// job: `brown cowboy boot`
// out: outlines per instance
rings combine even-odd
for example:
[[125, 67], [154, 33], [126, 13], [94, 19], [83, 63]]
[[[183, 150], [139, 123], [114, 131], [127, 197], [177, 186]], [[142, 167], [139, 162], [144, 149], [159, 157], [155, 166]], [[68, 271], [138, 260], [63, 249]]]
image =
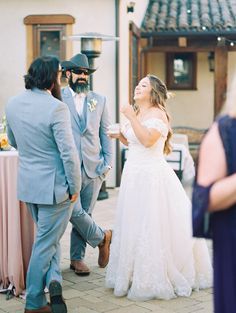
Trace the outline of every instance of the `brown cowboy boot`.
[[79, 275], [80, 276], [86, 276], [90, 274], [90, 270], [86, 264], [81, 260], [71, 260], [70, 269], [74, 270], [75, 274]]
[[99, 251], [98, 263], [101, 268], [105, 268], [108, 263], [109, 259], [110, 247], [112, 236], [112, 230], [105, 230], [104, 233], [104, 238], [102, 242], [98, 245]]

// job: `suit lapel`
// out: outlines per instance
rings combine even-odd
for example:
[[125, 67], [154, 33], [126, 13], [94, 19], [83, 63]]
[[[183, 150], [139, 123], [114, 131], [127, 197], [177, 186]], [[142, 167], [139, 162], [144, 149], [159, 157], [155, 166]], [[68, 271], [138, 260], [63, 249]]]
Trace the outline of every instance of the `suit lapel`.
[[90, 111], [90, 105], [89, 107], [90, 102], [93, 98], [93, 92], [89, 91], [85, 99], [83, 110], [82, 119], [83, 117], [83, 122], [84, 124], [83, 125], [84, 127], [82, 131], [83, 134], [86, 130], [89, 122], [90, 116], [91, 114], [95, 114], [94, 113]]
[[82, 131], [83, 130], [83, 126], [81, 122], [81, 120], [76, 110], [74, 100], [68, 86], [64, 90], [64, 97], [65, 101], [67, 104], [72, 115], [79, 127], [80, 131]]
[[89, 112], [88, 111], [88, 104], [90, 100], [90, 93], [87, 93], [89, 94], [85, 97], [84, 102], [83, 108], [83, 112], [81, 117], [83, 121], [83, 127], [82, 132], [84, 133], [87, 127], [87, 121]]

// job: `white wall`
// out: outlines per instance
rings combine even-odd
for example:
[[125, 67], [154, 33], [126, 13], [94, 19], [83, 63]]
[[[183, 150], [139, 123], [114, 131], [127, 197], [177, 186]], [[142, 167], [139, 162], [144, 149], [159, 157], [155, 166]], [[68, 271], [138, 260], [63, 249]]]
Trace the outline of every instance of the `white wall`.
[[[16, 0], [6, 1], [0, 0], [0, 7], [1, 16], [0, 23], [0, 65], [1, 69], [0, 82], [1, 87], [0, 100], [0, 120], [4, 112], [4, 107], [9, 97], [18, 93], [24, 88], [23, 76], [26, 72], [26, 28], [23, 22], [24, 18], [28, 15], [39, 14], [69, 14], [76, 18], [76, 22], [73, 27], [73, 34], [88, 32], [99, 32], [107, 35], [111, 35], [115, 36], [115, 0], [105, 0], [72, 0], [68, 1], [60, 0]], [[102, 54], [95, 62], [95, 66], [98, 68], [94, 75], [94, 90], [106, 96], [112, 121], [115, 120], [115, 42], [104, 42]], [[73, 42], [73, 50], [74, 54], [80, 52], [80, 42]], [[113, 170], [108, 181], [108, 185], [114, 185], [115, 177], [115, 171]]]

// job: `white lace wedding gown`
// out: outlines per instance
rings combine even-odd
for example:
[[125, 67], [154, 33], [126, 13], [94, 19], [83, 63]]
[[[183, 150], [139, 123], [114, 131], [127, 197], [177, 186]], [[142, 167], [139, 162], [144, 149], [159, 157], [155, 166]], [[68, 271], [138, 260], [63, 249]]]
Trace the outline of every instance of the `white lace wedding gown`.
[[106, 287], [113, 288], [116, 296], [128, 295], [128, 298], [133, 300], [168, 299], [178, 296], [190, 296], [193, 289], [212, 287], [212, 268], [208, 250], [205, 240], [192, 238], [191, 221], [191, 204], [180, 182], [172, 169], [166, 161], [163, 154], [164, 143], [168, 132], [167, 127], [161, 119], [152, 118], [142, 122], [146, 127], [157, 129], [163, 135], [151, 148], [146, 148], [138, 141], [131, 127], [127, 128], [123, 133], [129, 143], [129, 150], [128, 157], [123, 171], [117, 206], [117, 211], [111, 247], [110, 258], [106, 275]]

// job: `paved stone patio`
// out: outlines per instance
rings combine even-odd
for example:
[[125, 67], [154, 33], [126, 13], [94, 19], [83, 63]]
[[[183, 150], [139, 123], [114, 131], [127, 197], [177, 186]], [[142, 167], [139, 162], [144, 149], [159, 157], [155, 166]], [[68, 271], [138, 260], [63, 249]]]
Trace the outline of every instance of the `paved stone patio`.
[[[61, 266], [64, 280], [63, 283], [63, 294], [66, 300], [68, 309], [68, 313], [98, 313], [102, 312], [111, 313], [144, 313], [148, 312], [163, 313], [213, 313], [212, 298], [212, 289], [192, 293], [191, 297], [187, 298], [182, 297], [167, 301], [161, 300], [154, 300], [142, 302], [134, 302], [127, 299], [126, 297], [118, 298], [113, 295], [111, 290], [104, 289], [104, 281], [105, 269], [100, 269], [97, 265], [98, 250], [88, 247], [87, 251], [86, 262], [90, 267], [92, 271], [90, 275], [86, 277], [80, 277], [75, 275], [73, 271], [69, 269], [69, 253], [70, 233], [71, 225], [69, 224], [65, 233], [62, 239], [62, 261]], [[109, 189], [109, 199], [97, 202], [94, 214], [94, 218], [99, 225], [105, 228], [110, 228], [113, 226], [114, 212], [117, 196], [117, 190], [113, 189]], [[5, 300], [5, 295], [0, 295], [0, 313], [7, 312], [17, 313], [24, 312], [24, 300], [18, 298], [14, 298], [8, 301]]]

